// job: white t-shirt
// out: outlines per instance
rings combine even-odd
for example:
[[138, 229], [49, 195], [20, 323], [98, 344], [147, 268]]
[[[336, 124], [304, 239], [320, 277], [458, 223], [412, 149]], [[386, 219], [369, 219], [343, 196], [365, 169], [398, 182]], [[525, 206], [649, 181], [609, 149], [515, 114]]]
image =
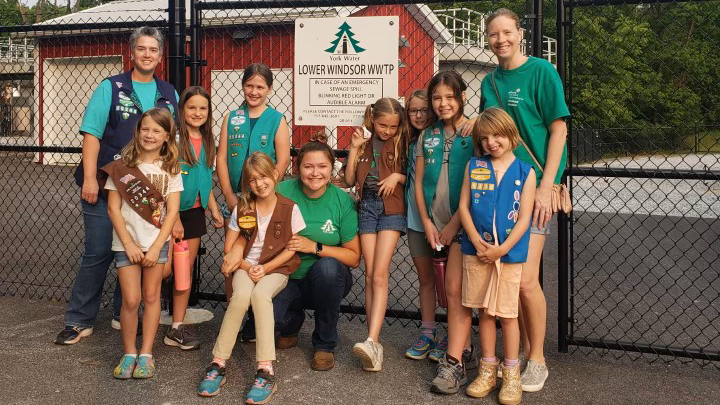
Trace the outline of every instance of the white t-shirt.
[[[255, 240], [248, 253], [247, 257], [243, 258], [251, 265], [257, 265], [261, 253], [268, 225], [272, 216], [272, 212], [269, 215], [263, 216], [258, 215], [258, 231]], [[305, 228], [306, 225], [298, 206], [294, 203], [291, 216], [291, 228], [292, 234], [296, 234]], [[234, 207], [228, 227], [228, 228], [236, 232], [240, 232], [237, 222], [237, 207]]]
[[[126, 201], [122, 200], [121, 205], [121, 213], [125, 222], [126, 228], [132, 239], [143, 252], [147, 251], [155, 241], [160, 233], [160, 229], [149, 223], [133, 210], [133, 209]], [[161, 162], [158, 161], [153, 164], [145, 163], [141, 163], [137, 166], [143, 174], [148, 178], [156, 189], [166, 198], [172, 192], [179, 192], [183, 190], [182, 178], [180, 174], [175, 175], [171, 175], [165, 172], [161, 168]], [[115, 230], [113, 229], [112, 251], [126, 251]], [[111, 190], [118, 190], [111, 178], [108, 179], [104, 189]], [[166, 212], [165, 207], [161, 207], [161, 213], [160, 222], [163, 222]]]

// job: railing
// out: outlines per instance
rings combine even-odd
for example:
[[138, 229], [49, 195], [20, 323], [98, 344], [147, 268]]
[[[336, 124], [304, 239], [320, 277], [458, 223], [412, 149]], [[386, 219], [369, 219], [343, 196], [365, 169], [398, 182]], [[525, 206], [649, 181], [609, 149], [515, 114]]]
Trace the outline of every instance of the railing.
[[[488, 49], [485, 21], [488, 15], [477, 11], [465, 8], [451, 8], [447, 9], [438, 9], [433, 11], [449, 32], [451, 36], [450, 40], [446, 45], [455, 46], [473, 46], [485, 49]], [[543, 56], [550, 62], [555, 65], [557, 54], [557, 41], [553, 38], [543, 36]], [[520, 48], [522, 53], [527, 55], [527, 41], [525, 38], [525, 29], [521, 29], [521, 39]]]
[[29, 64], [33, 63], [34, 57], [34, 44], [32, 40], [28, 41], [27, 37], [21, 41], [10, 38], [3, 39], [0, 39], [0, 62], [5, 63], [25, 63]]

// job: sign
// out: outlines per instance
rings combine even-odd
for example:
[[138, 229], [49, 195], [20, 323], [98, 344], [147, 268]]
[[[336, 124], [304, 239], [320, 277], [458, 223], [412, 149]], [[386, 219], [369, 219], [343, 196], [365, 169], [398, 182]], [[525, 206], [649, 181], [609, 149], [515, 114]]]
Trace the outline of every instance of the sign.
[[360, 126], [366, 106], [383, 97], [397, 98], [398, 88], [398, 66], [399, 20], [397, 16], [321, 18], [296, 19], [295, 23], [294, 108], [295, 125], [334, 126]]

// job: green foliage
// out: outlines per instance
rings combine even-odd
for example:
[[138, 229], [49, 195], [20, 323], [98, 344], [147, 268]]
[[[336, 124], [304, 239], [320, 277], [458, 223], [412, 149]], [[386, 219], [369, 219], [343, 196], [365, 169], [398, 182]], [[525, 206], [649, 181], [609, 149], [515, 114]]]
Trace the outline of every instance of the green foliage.
[[635, 6], [582, 7], [575, 10], [572, 43], [572, 99], [575, 127], [581, 129], [600, 129], [601, 142], [610, 144], [621, 142], [626, 152], [645, 152], [673, 150], [686, 147], [685, 138], [694, 136], [708, 127], [717, 127], [720, 120], [720, 95], [717, 90], [717, 79], [720, 72], [720, 56], [717, 51], [720, 47], [720, 8], [716, 1], [658, 4]]

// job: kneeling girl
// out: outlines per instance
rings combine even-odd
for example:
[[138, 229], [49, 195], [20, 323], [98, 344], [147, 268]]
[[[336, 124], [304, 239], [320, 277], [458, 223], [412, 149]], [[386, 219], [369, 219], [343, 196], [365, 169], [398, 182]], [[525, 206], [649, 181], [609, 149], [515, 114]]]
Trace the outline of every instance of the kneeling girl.
[[275, 358], [274, 323], [272, 298], [286, 286], [290, 274], [298, 267], [300, 260], [297, 254], [286, 249], [287, 241], [306, 226], [297, 204], [275, 193], [278, 174], [274, 164], [268, 156], [260, 152], [254, 152], [245, 161], [242, 172], [242, 188], [240, 198], [232, 214], [225, 243], [225, 256], [222, 266], [222, 273], [227, 277], [232, 277], [233, 292], [213, 351], [213, 361], [207, 369], [205, 377], [198, 387], [198, 394], [202, 396], [216, 396], [225, 377], [225, 363], [230, 358], [244, 316], [251, 304], [255, 316], [257, 344], [256, 348], [257, 370], [254, 385], [247, 394], [246, 403], [250, 404], [267, 403], [276, 389], [273, 365]]

